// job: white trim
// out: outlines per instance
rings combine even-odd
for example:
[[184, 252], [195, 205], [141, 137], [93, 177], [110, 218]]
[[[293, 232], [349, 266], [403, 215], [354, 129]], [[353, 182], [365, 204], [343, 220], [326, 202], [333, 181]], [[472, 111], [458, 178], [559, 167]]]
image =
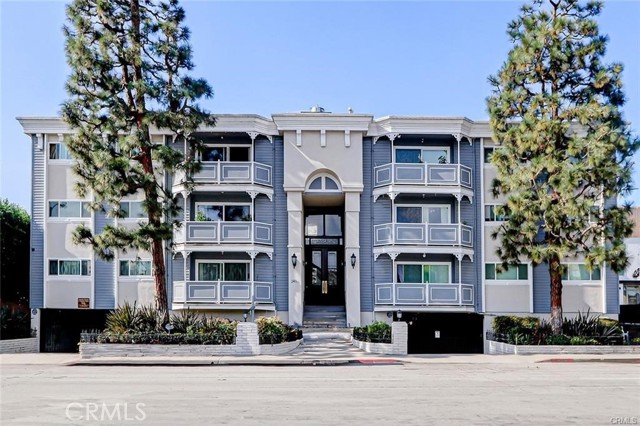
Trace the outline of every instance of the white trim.
[[[117, 269], [117, 276], [121, 279], [149, 279], [154, 280], [153, 267], [153, 261], [151, 258], [147, 259], [139, 258], [134, 259], [119, 259], [116, 265]], [[150, 262], [150, 275], [120, 275], [120, 263], [125, 261], [130, 263], [131, 262]]]
[[[421, 159], [420, 163], [399, 163], [396, 159], [396, 154], [397, 150], [420, 150], [422, 155], [422, 151], [438, 151], [442, 150], [446, 151], [447, 155], [447, 162], [442, 164], [460, 164], [459, 162], [455, 163], [451, 161], [451, 150], [450, 146], [442, 146], [438, 145], [432, 146], [431, 145], [427, 146], [418, 145], [398, 146], [393, 145], [392, 159], [391, 164], [425, 164], [425, 162]], [[427, 163], [429, 164], [441, 164], [439, 163]], [[458, 152], [458, 156], [460, 155]]]
[[[222, 163], [249, 162], [253, 162], [253, 144], [249, 143], [235, 144], [227, 144], [217, 142], [212, 144], [204, 143], [203, 145], [203, 149], [212, 148], [224, 148], [225, 152], [225, 160], [214, 160], [210, 161], [201, 159], [202, 153], [198, 153], [197, 156], [202, 163], [212, 163], [214, 164], [219, 162]], [[233, 161], [229, 160], [230, 154], [230, 148], [249, 148], [249, 159], [240, 161]]]
[[[404, 284], [408, 285], [415, 284], [437, 284], [448, 285], [446, 284], [458, 285], [459, 283], [453, 282], [452, 269], [452, 262], [442, 262], [420, 261], [395, 261], [394, 264], [393, 275], [394, 273], [394, 284]], [[430, 282], [426, 283], [421, 281], [420, 283], [397, 283], [397, 265], [413, 265], [428, 266], [432, 265], [437, 266], [441, 266], [443, 265], [448, 266], [448, 275], [449, 281], [448, 283]], [[421, 280], [425, 276], [421, 270]]]
[[[422, 222], [419, 223], [442, 224], [454, 224], [451, 220], [451, 204], [407, 204], [403, 203], [401, 204], [394, 204], [392, 213], [393, 223], [397, 223], [397, 207], [420, 207], [422, 211]], [[429, 208], [432, 207], [447, 208], [448, 212], [447, 216], [448, 222], [428, 222], [425, 217], [425, 207]]]
[[[327, 173], [322, 173], [314, 176], [309, 180], [305, 186], [304, 193], [312, 193], [333, 194], [342, 193], [342, 186], [339, 180], [335, 179], [334, 177]], [[310, 185], [318, 179], [321, 179], [321, 189], [309, 189]], [[326, 179], [329, 179], [335, 183], [338, 188], [336, 189], [326, 189]]]
[[[91, 258], [50, 258], [52, 259], [46, 258], [46, 276], [51, 278], [62, 277], [86, 277], [86, 279], [92, 278], [95, 274], [94, 273], [95, 266]], [[59, 262], [62, 261], [80, 261], [78, 262], [87, 261], [88, 265], [91, 269], [89, 275], [73, 275], [59, 274], [51, 275], [49, 272], [49, 262], [54, 260]], [[82, 270], [82, 265], [80, 265], [80, 266]], [[93, 257], [93, 250], [92, 255]], [[59, 263], [58, 268], [59, 270]]]
[[[240, 280], [243, 281], [253, 281], [251, 274], [251, 260], [239, 260], [227, 259], [223, 260], [215, 259], [195, 259], [195, 280], [189, 280], [185, 279], [185, 281], [203, 281], [198, 279], [199, 264], [211, 264], [242, 263], [248, 265], [247, 271], [250, 277], [246, 280]], [[221, 275], [221, 279], [214, 281], [227, 281], [224, 276], [224, 267], [220, 271]]]
[[48, 248], [47, 250], [49, 236], [48, 233], [48, 200], [49, 196], [48, 191], [48, 173], [49, 169], [48, 148], [48, 134], [41, 135], [43, 146], [43, 162], [44, 160], [43, 168], [44, 172], [43, 185], [44, 185], [43, 192], [43, 203], [42, 207], [43, 215], [43, 248], [42, 246], [43, 254], [43, 295], [42, 308], [47, 308], [47, 293], [48, 269], [49, 265], [48, 258]]
[[[486, 294], [485, 271], [484, 267], [485, 261], [485, 235], [486, 231], [485, 224], [484, 208], [481, 208], [480, 217], [482, 225], [476, 232], [481, 232], [481, 247], [479, 247], [481, 266], [480, 283], [482, 292], [481, 297], [481, 312], [486, 312]], [[480, 181], [478, 185], [481, 206], [484, 206], [485, 199], [484, 188], [484, 167], [480, 167]], [[481, 165], [484, 161], [483, 155], [484, 151], [484, 137], [480, 137], [480, 159]], [[533, 301], [531, 301], [531, 306], [533, 306]]]

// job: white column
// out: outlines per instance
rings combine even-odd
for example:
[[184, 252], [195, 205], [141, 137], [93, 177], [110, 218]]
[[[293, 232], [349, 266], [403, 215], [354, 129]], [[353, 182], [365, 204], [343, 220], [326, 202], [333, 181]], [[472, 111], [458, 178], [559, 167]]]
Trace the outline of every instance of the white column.
[[[288, 284], [289, 288], [288, 295], [288, 322], [292, 325], [302, 325], [303, 319], [304, 293], [304, 255], [303, 251], [304, 243], [303, 238], [304, 232], [302, 195], [302, 191], [292, 191], [287, 193], [288, 227], [288, 256], [286, 260], [288, 265]], [[297, 256], [297, 264], [294, 269], [291, 259], [294, 254]]]
[[[359, 326], [361, 321], [360, 318], [360, 266], [361, 256], [359, 242], [360, 204], [360, 192], [347, 192], [345, 195], [345, 258], [344, 262], [345, 268], [344, 278], [345, 282], [345, 295], [347, 323], [349, 327]], [[351, 267], [351, 255], [355, 253], [356, 259], [355, 267]]]

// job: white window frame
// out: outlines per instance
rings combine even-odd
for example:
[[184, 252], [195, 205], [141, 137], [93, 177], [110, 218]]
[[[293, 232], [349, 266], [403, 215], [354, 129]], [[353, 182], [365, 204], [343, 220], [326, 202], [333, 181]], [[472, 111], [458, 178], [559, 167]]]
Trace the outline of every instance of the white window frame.
[[203, 149], [210, 148], [220, 148], [224, 149], [225, 160], [218, 160], [210, 161], [202, 159], [202, 153], [198, 152], [198, 157], [201, 162], [207, 164], [214, 164], [219, 162], [228, 163], [233, 163], [237, 161], [230, 161], [230, 148], [249, 148], [249, 158], [248, 162], [253, 162], [253, 146], [250, 144], [235, 144], [231, 145], [217, 144], [209, 144], [205, 143], [203, 146]]
[[[242, 263], [247, 265], [248, 280], [240, 281], [228, 281], [224, 279], [219, 280], [214, 282], [253, 282], [251, 275], [252, 271], [251, 265], [251, 261], [247, 260], [236, 260], [228, 259], [224, 260], [212, 259], [197, 259], [195, 262], [195, 277], [194, 281], [199, 281], [198, 277], [199, 273], [199, 264], [212, 264], [214, 263], [219, 264], [234, 263], [238, 264]], [[221, 268], [221, 274], [224, 278], [224, 267]]]
[[485, 153], [484, 155], [485, 150], [490, 149], [494, 152], [499, 149], [505, 149], [503, 148], [505, 147], [496, 145], [490, 146], [485, 145], [484, 144], [482, 154], [481, 152], [483, 166], [489, 166], [494, 167], [492, 163], [485, 161]]
[[[314, 176], [312, 179], [311, 178], [305, 188], [305, 192], [310, 193], [333, 193], [342, 192], [342, 187], [340, 181], [333, 177], [327, 174], [322, 174]], [[310, 185], [318, 179], [321, 179], [321, 189], [311, 189]], [[332, 188], [327, 189], [326, 184], [326, 179], [329, 179], [335, 183], [338, 189], [330, 189]]]
[[50, 150], [51, 145], [64, 145], [67, 152], [69, 152], [65, 142], [63, 141], [57, 141], [55, 142], [48, 142], [47, 145], [47, 150], [46, 155], [47, 161], [57, 164], [73, 164], [75, 160], [73, 158], [55, 159], [50, 158]]
[[[132, 279], [138, 280], [143, 279], [153, 279], [154, 275], [153, 266], [153, 259], [118, 259], [118, 277], [123, 280]], [[123, 262], [129, 262], [129, 271], [131, 262], [150, 262], [150, 275], [130, 275], [132, 274], [124, 275], [121, 274], [120, 263]]]
[[393, 222], [397, 224], [397, 207], [420, 207], [422, 211], [422, 223], [432, 223], [426, 221], [426, 211], [425, 207], [433, 207], [446, 208], [448, 211], [448, 222], [434, 223], [437, 224], [453, 224], [451, 218], [451, 214], [452, 210], [451, 205], [447, 204], [395, 204], [393, 211]]
[[[195, 217], [197, 216], [199, 206], [219, 206], [223, 207], [222, 218], [221, 222], [225, 222], [225, 210], [226, 206], [236, 206], [249, 207], [250, 217], [251, 215], [251, 220], [246, 222], [254, 222], [254, 216], [253, 207], [252, 203], [242, 202], [196, 202], [194, 212], [194, 221], [196, 221]], [[210, 222], [216, 222], [215, 220]]]
[[[567, 269], [567, 279], [562, 279], [563, 284], [571, 285], [596, 286], [604, 284], [605, 275], [605, 271], [602, 265], [597, 265], [600, 270], [600, 279], [595, 280], [591, 279], [585, 280], [572, 280], [568, 278], [569, 273]], [[563, 267], [567, 267], [570, 265], [586, 265], [586, 262], [561, 262]], [[590, 277], [593, 275], [593, 269], [590, 273]]]
[[422, 161], [418, 163], [398, 163], [396, 160], [397, 156], [396, 155], [397, 150], [420, 150], [421, 152], [420, 156], [422, 157], [422, 151], [446, 151], [447, 162], [442, 164], [454, 164], [451, 160], [451, 148], [448, 146], [394, 146], [393, 157], [393, 162], [397, 164], [441, 164], [439, 163], [426, 163]]
[[484, 219], [485, 223], [500, 223], [508, 221], [508, 219], [502, 220], [492, 220], [487, 216], [486, 211], [486, 207], [494, 207], [494, 216], [496, 216], [495, 211], [495, 207], [498, 206], [506, 206], [506, 204], [496, 203], [485, 203], [484, 205], [485, 209], [484, 214]]
[[[118, 218], [119, 220], [130, 221], [148, 221], [148, 216], [138, 217], [132, 217], [128, 216], [123, 218]], [[138, 203], [143, 204], [141, 203], [145, 200], [121, 200], [120, 203], [121, 207], [123, 203]], [[129, 205], [129, 212], [131, 212], [131, 209]]]
[[[74, 217], [50, 216], [50, 203], [54, 202], [59, 203], [63, 202], [65, 203], [76, 202], [80, 203], [80, 211], [82, 215], [82, 203], [91, 203], [87, 200], [73, 199], [49, 199], [46, 201], [47, 215], [47, 220], [53, 222], [85, 221], [91, 220], [93, 215], [93, 211], [89, 210], [89, 216], [83, 217], [84, 216]], [[60, 208], [58, 205], [58, 209]]]
[[[452, 284], [457, 285], [458, 283], [453, 283], [452, 268], [452, 263], [448, 262], [431, 262], [409, 261], [394, 261], [393, 278], [393, 282], [396, 284], [403, 284], [407, 285], [418, 284], [422, 285], [427, 284], [441, 284], [443, 285], [448, 284]], [[448, 266], [449, 283], [427, 283], [423, 282], [419, 283], [401, 283], [397, 282], [397, 267], [403, 265], [415, 265], [426, 266], [428, 265], [441, 266], [443, 265]], [[425, 276], [421, 270], [421, 280]]]
[[[48, 258], [46, 262], [46, 274], [49, 279], [74, 280], [91, 280], [93, 275], [93, 269], [92, 260], [87, 258]], [[58, 271], [60, 270], [59, 263], [61, 261], [80, 261], [78, 262], [87, 261], [88, 263], [88, 275], [64, 275], [59, 273], [54, 275], [50, 273], [50, 261], [58, 261]], [[82, 270], [82, 263], [80, 267], [81, 272]]]
[[485, 262], [483, 265], [483, 271], [482, 271], [485, 281], [493, 285], [527, 285], [532, 282], [533, 276], [533, 272], [530, 262], [522, 262], [518, 265], [523, 265], [527, 267], [527, 279], [520, 279], [518, 274], [518, 278], [514, 279], [497, 279], [497, 272], [495, 272], [496, 278], [492, 279], [486, 278], [486, 265], [492, 264], [496, 269], [502, 262]]

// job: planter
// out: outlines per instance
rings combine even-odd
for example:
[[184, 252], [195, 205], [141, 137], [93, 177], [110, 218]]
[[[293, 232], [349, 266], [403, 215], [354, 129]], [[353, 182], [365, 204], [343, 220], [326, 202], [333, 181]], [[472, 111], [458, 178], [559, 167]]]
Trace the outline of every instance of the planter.
[[596, 355], [601, 354], [640, 354], [640, 345], [516, 345], [488, 340], [488, 353], [493, 355], [502, 354], [528, 355], [539, 354], [592, 354]]
[[408, 351], [408, 330], [407, 323], [403, 322], [392, 322], [392, 343], [376, 343], [360, 341], [352, 338], [352, 344], [360, 349], [364, 350], [366, 352], [371, 353], [393, 355], [406, 355]]
[[34, 353], [39, 352], [39, 343], [37, 337], [33, 337], [31, 338], [27, 338], [4, 340], [0, 340], [0, 353]]

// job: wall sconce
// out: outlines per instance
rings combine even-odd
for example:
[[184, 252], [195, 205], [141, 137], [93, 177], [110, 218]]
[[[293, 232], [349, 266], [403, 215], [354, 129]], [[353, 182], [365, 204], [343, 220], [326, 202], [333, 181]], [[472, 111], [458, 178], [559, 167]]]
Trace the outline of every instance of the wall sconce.
[[400, 320], [402, 319], [402, 312], [403, 311], [399, 310], [397, 312], [397, 319]]
[[246, 312], [243, 313], [244, 322], [247, 322], [248, 313]]
[[297, 264], [297, 257], [295, 253], [293, 253], [291, 257], [291, 260], [293, 268], [295, 269]]
[[355, 268], [356, 260], [356, 255], [354, 254], [352, 254], [350, 258], [351, 262], [352, 269], [353, 268]]

